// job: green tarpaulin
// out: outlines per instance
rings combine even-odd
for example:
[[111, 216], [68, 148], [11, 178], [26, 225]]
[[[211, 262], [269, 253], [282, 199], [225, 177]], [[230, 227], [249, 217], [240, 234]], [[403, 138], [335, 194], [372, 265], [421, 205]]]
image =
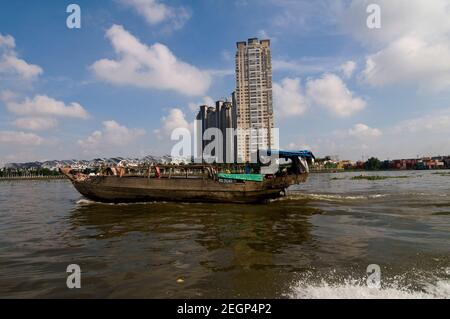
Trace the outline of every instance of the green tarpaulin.
[[264, 178], [265, 177], [261, 174], [231, 174], [219, 173], [218, 176], [219, 178], [224, 179], [242, 180], [249, 181], [253, 181], [262, 182]]

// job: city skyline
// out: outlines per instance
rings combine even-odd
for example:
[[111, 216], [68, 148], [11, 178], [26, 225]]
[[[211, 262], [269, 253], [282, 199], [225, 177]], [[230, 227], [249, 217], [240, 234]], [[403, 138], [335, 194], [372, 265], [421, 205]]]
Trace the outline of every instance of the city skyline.
[[[141, 157], [149, 154], [160, 155], [170, 153], [170, 132], [177, 127], [191, 128], [200, 104], [210, 105], [235, 90], [235, 45], [237, 41], [253, 38], [270, 39], [272, 57], [274, 126], [280, 129], [280, 147], [288, 149], [310, 149], [320, 157], [336, 153], [342, 159], [358, 160], [362, 157], [395, 158], [412, 158], [450, 153], [450, 38], [450, 9], [443, 0], [427, 3], [425, 11], [421, 1], [373, 1], [381, 6], [382, 25], [378, 31], [366, 27], [367, 12], [364, 1], [244, 1], [140, 1], [118, 0], [105, 3], [77, 1], [81, 9], [81, 29], [68, 29], [66, 4], [17, 2], [3, 4], [0, 13], [0, 164], [58, 159], [112, 157]], [[232, 19], [234, 24], [216, 23]]]
[[[211, 148], [211, 155], [214, 156], [216, 162], [230, 163], [235, 162], [243, 163], [252, 161], [254, 156], [258, 151], [271, 149], [274, 144], [274, 140], [272, 131], [274, 120], [272, 97], [272, 72], [270, 46], [270, 40], [266, 39], [251, 38], [246, 41], [240, 41], [235, 44], [237, 48], [235, 57], [236, 73], [236, 89], [231, 94], [231, 102], [225, 101], [216, 101], [215, 106], [205, 105], [199, 105], [200, 109], [196, 117], [198, 140], [197, 145], [201, 144], [201, 154], [196, 154], [196, 158], [203, 158], [206, 148]], [[217, 129], [210, 138], [204, 136], [209, 129]]]
[[[218, 162], [234, 163], [238, 159], [237, 148], [237, 137], [235, 133], [237, 126], [237, 122], [236, 105], [234, 99], [234, 91], [232, 97], [233, 102], [225, 101], [216, 101], [214, 106], [206, 105], [199, 106], [199, 111], [196, 117], [196, 136], [193, 137], [197, 139], [197, 148], [193, 153], [196, 161], [204, 160]], [[210, 154], [209, 158], [204, 158], [204, 154]]]
[[236, 61], [236, 89], [234, 97], [237, 110], [237, 128], [240, 129], [237, 138], [237, 149], [238, 157], [244, 162], [251, 161], [251, 156], [259, 150], [271, 149], [274, 142], [272, 131], [274, 127], [274, 119], [272, 97], [272, 65], [270, 45], [270, 39], [265, 39], [251, 38], [246, 41], [237, 42]]

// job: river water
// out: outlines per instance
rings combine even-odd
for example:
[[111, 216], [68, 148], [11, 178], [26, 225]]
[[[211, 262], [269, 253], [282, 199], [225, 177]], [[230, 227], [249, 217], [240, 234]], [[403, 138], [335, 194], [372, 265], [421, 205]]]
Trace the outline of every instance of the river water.
[[[291, 188], [288, 197], [259, 205], [156, 203], [113, 205], [90, 202], [79, 195], [68, 181], [0, 181], [0, 298], [20, 297], [60, 298], [221, 298], [450, 298], [450, 175], [428, 171], [363, 173], [365, 174], [399, 177], [372, 181], [350, 179], [362, 173], [311, 174], [307, 183]], [[78, 264], [81, 269], [81, 289], [68, 289], [66, 285], [68, 264]], [[366, 286], [367, 267], [371, 264], [379, 265], [381, 272], [381, 289]]]

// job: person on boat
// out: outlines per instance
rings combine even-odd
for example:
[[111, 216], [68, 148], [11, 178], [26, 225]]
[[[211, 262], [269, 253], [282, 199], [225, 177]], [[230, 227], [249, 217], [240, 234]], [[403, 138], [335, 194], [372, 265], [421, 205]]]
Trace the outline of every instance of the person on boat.
[[247, 160], [245, 168], [245, 174], [251, 174], [252, 169], [250, 164]]

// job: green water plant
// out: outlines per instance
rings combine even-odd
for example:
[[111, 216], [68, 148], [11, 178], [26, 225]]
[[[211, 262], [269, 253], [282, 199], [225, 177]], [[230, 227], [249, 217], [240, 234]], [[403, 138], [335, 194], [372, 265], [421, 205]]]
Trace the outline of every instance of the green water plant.
[[434, 172], [431, 174], [435, 175], [444, 176], [442, 177], [450, 176], [450, 172]]
[[360, 176], [355, 176], [350, 179], [355, 180], [366, 180], [373, 181], [389, 179], [406, 178], [410, 177], [408, 176], [386, 176], [374, 175], [370, 176], [366, 175], [358, 175]]

